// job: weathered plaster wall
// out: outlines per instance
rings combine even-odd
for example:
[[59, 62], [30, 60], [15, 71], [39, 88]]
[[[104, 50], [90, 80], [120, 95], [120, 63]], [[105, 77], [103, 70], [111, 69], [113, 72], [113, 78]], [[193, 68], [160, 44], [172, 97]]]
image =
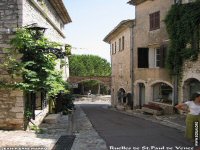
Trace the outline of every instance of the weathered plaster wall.
[[[152, 83], [162, 82], [166, 82], [169, 84], [173, 83], [172, 82], [169, 73], [166, 69], [156, 68], [154, 62], [154, 60], [150, 60], [151, 59], [156, 58], [152, 55], [154, 55], [151, 49], [159, 47], [163, 44], [166, 44], [168, 41], [168, 36], [166, 31], [166, 27], [164, 21], [166, 15], [171, 6], [174, 2], [173, 0], [156, 0], [152, 1], [146, 1], [136, 6], [135, 11], [136, 9], [136, 25], [134, 29], [134, 77], [135, 81], [134, 86], [134, 104], [136, 107], [139, 103], [139, 96], [138, 83], [144, 83], [145, 85], [145, 103], [147, 103], [152, 100], [152, 96], [151, 87]], [[150, 68], [138, 68], [138, 56], [137, 54], [138, 48], [149, 48], [149, 61]], [[160, 29], [150, 31], [149, 18], [149, 14], [153, 13], [159, 11], [160, 11]]]
[[[119, 33], [111, 40], [111, 44], [117, 43], [117, 47], [116, 54], [111, 54], [112, 64], [112, 103], [114, 105], [117, 105], [118, 97], [117, 93], [121, 87], [122, 88], [127, 92], [125, 93], [131, 93], [130, 85], [131, 81], [130, 74], [130, 60], [131, 40], [131, 29], [132, 28], [128, 27], [127, 28]], [[122, 38], [123, 35], [125, 39], [125, 45], [124, 49], [125, 50], [119, 51], [119, 38]]]

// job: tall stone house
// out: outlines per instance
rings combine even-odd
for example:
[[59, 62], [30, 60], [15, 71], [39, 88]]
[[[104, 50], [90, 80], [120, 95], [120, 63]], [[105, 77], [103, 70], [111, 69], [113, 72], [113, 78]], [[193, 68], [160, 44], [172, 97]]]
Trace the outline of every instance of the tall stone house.
[[[4, 57], [3, 49], [10, 47], [9, 43], [10, 39], [15, 35], [16, 28], [28, 26], [32, 24], [37, 23], [39, 26], [47, 28], [45, 35], [49, 40], [61, 43], [65, 46], [64, 26], [72, 21], [62, 0], [7, 0], [5, 1], [0, 1], [0, 52], [1, 52], [0, 56]], [[25, 123], [24, 118], [26, 97], [23, 91], [15, 90], [6, 90], [0, 89], [0, 129], [24, 129]], [[48, 112], [48, 103], [42, 93], [36, 93], [36, 101], [32, 103], [33, 108], [34, 119], [33, 121], [37, 124], [39, 124]], [[57, 69], [63, 69], [63, 77], [66, 81], [69, 75], [69, 67], [65, 66], [61, 68], [60, 65], [61, 60], [58, 61]], [[8, 79], [7, 73], [1, 70], [0, 79]], [[63, 61], [67, 62], [69, 58], [65, 57]]]
[[[176, 84], [173, 77], [166, 68], [167, 46], [168, 48], [170, 39], [169, 40], [164, 21], [166, 16], [172, 5], [176, 3], [186, 3], [193, 2], [193, 0], [170, 0], [166, 1], [162, 0], [156, 0], [152, 1], [146, 0], [131, 0], [129, 3], [135, 6], [136, 21], [134, 29], [134, 49], [133, 58], [134, 76], [133, 74], [134, 82], [134, 106], [139, 106], [140, 108], [145, 104], [150, 102], [158, 105], [164, 109], [164, 113], [167, 114], [173, 113], [173, 106], [179, 102], [188, 101], [193, 93], [200, 90], [199, 69], [199, 59], [195, 62], [185, 61], [183, 69], [183, 77], [177, 85]], [[178, 85], [178, 92], [174, 89]], [[176, 93], [178, 95], [176, 99], [175, 97]]]
[[118, 103], [123, 105], [126, 106], [128, 102], [125, 94], [130, 93], [131, 93], [131, 85], [130, 87], [131, 79], [131, 74], [130, 70], [131, 62], [130, 63], [131, 59], [132, 38], [131, 38], [133, 30], [134, 22], [134, 20], [122, 20], [104, 39], [104, 41], [110, 44], [111, 52], [110, 51], [111, 59], [112, 72], [111, 91], [111, 101], [113, 106], [117, 106]]
[[[183, 77], [179, 86], [178, 95], [178, 99], [174, 98], [175, 94], [174, 87], [174, 80], [167, 69], [165, 65], [167, 54], [167, 48], [169, 45], [169, 38], [166, 30], [166, 26], [164, 20], [168, 12], [173, 4], [182, 2], [183, 3], [187, 3], [192, 1], [186, 0], [179, 1], [175, 0], [132, 0], [128, 3], [135, 6], [135, 21], [132, 33], [126, 38], [133, 39], [131, 44], [133, 47], [133, 54], [129, 48], [129, 52], [125, 55], [119, 52], [118, 57], [111, 53], [113, 76], [112, 77], [112, 89], [114, 89], [112, 95], [112, 101], [113, 106], [121, 105], [121, 103], [116, 96], [120, 90], [124, 86], [120, 86], [116, 83], [113, 80], [122, 81], [114, 76], [120, 76], [119, 70], [118, 68], [122, 58], [126, 61], [131, 63], [126, 63], [128, 71], [124, 71], [123, 74], [125, 76], [131, 74], [131, 79], [129, 79], [130, 83], [128, 84], [129, 88], [125, 95], [131, 90], [133, 101], [133, 108], [141, 108], [145, 104], [152, 103], [159, 106], [163, 108], [165, 114], [169, 114], [173, 113], [173, 106], [179, 102], [187, 101], [194, 92], [200, 90], [200, 84], [199, 67], [200, 59], [195, 62], [188, 61], [184, 63], [183, 72]], [[112, 39], [119, 38], [116, 34]], [[123, 84], [125, 84], [127, 80], [122, 80]], [[111, 52], [113, 40], [111, 43]], [[113, 66], [117, 63], [117, 67]]]

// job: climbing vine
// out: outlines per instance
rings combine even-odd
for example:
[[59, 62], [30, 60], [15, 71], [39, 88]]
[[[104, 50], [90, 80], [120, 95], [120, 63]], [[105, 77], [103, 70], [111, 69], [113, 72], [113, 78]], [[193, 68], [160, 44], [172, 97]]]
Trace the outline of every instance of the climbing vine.
[[47, 92], [49, 96], [53, 97], [61, 91], [66, 91], [67, 84], [63, 81], [62, 77], [62, 73], [56, 69], [56, 62], [58, 59], [56, 55], [51, 51], [47, 52], [48, 48], [60, 48], [60, 44], [52, 42], [47, 39], [42, 35], [39, 39], [34, 39], [35, 34], [33, 31], [26, 29], [22, 28], [17, 31], [15, 36], [10, 42], [11, 48], [7, 48], [5, 51], [6, 52], [4, 62], [1, 67], [8, 72], [10, 76], [10, 80], [1, 80], [1, 87], [6, 88], [4, 87], [11, 88], [18, 88], [25, 91], [29, 92], [31, 91], [35, 92], [43, 90]]
[[165, 19], [167, 30], [170, 40], [170, 42], [168, 54], [167, 65], [173, 74], [181, 75], [183, 62], [186, 60], [190, 60], [194, 61], [197, 60], [199, 52], [200, 32], [200, 1], [198, 0], [195, 2], [184, 4], [176, 4], [172, 6]]

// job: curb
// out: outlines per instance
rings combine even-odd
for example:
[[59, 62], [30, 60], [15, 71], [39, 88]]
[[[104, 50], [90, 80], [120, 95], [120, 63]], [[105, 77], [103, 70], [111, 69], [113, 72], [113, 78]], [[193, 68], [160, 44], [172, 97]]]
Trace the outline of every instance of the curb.
[[174, 128], [180, 131], [184, 132], [186, 127], [182, 125], [178, 124], [174, 122], [168, 121], [170, 120], [163, 119], [157, 116], [153, 116], [153, 115], [149, 117], [150, 116], [145, 116], [145, 115], [141, 113], [131, 112], [133, 113], [129, 112], [128, 112], [120, 110], [113, 108], [107, 108], [110, 110], [125, 114], [131, 116], [132, 116], [143, 119], [149, 121], [163, 125], [169, 127]]

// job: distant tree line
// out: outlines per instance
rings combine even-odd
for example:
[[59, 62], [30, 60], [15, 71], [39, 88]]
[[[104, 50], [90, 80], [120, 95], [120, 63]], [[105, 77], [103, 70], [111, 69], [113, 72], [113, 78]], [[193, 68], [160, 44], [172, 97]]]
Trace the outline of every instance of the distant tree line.
[[70, 76], [110, 76], [111, 74], [111, 66], [109, 62], [105, 59], [102, 58], [98, 56], [92, 55], [71, 55], [69, 58], [69, 64]]

